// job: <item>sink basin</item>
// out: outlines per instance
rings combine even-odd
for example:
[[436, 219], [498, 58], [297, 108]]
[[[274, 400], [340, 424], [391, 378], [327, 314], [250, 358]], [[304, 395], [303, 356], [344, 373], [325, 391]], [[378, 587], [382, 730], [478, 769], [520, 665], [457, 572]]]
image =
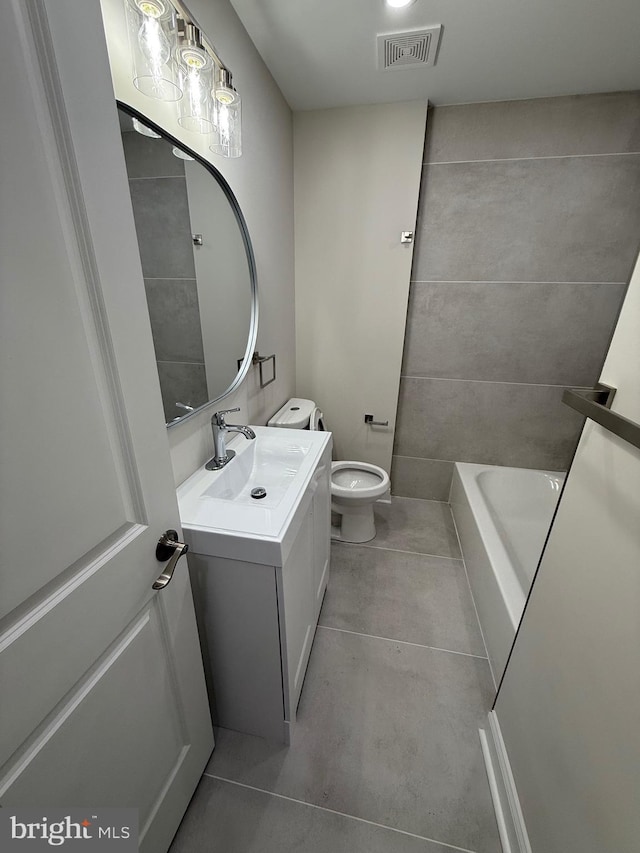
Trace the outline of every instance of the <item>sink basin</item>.
[[[322, 453], [331, 441], [331, 433], [263, 427], [253, 427], [257, 438], [251, 441], [236, 435], [227, 445], [236, 452], [236, 456], [220, 471], [208, 471], [203, 467], [178, 488], [178, 499], [183, 530], [190, 548], [198, 553], [212, 553], [211, 548], [220, 556], [226, 555], [234, 559], [252, 560], [252, 543], [271, 543], [276, 547], [271, 551], [274, 564], [280, 564], [284, 532], [291, 526], [292, 516], [300, 507]], [[255, 488], [267, 493], [258, 500], [250, 494]], [[263, 548], [260, 552], [263, 563], [265, 553]]]
[[[219, 476], [204, 490], [201, 496], [219, 500], [232, 501], [254, 507], [258, 499], [262, 508], [276, 507], [285, 496], [295, 479], [310, 448], [308, 443], [296, 441], [283, 441], [283, 437], [279, 436], [257, 434], [255, 440], [249, 440], [244, 452], [240, 453], [219, 472]], [[260, 489], [266, 492], [265, 497], [255, 498], [250, 493], [255, 489]]]

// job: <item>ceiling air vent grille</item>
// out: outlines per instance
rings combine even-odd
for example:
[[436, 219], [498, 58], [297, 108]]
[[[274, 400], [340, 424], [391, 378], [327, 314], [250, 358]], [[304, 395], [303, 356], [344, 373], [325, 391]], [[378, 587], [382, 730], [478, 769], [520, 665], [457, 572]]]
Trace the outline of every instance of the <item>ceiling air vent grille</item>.
[[442, 27], [438, 25], [426, 29], [397, 33], [378, 35], [378, 67], [383, 70], [397, 70], [430, 66], [435, 64]]

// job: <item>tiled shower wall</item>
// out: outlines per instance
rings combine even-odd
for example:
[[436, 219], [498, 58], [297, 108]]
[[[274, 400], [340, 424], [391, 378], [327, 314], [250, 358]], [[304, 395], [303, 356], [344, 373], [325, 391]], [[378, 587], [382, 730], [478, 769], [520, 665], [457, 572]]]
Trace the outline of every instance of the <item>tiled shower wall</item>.
[[597, 379], [640, 242], [640, 96], [639, 92], [440, 107], [429, 111], [392, 470], [393, 494], [447, 501], [454, 461], [559, 470], [568, 467], [583, 419], [560, 402], [563, 386], [592, 386]]
[[135, 132], [124, 132], [122, 136], [148, 305], [166, 422], [185, 414], [184, 410], [176, 407], [177, 401], [197, 408], [208, 400], [207, 386], [192, 238], [184, 162], [172, 154], [172, 147], [166, 140], [150, 138]]

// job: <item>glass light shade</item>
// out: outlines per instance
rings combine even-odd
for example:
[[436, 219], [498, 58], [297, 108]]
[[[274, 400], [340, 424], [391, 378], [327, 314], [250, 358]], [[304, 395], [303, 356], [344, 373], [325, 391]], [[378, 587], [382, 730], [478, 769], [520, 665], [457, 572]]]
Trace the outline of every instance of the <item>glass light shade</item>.
[[213, 83], [213, 62], [202, 48], [190, 46], [178, 48], [181, 87], [183, 91], [183, 96], [178, 105], [179, 114], [178, 122], [184, 129], [194, 132], [205, 134], [211, 133], [214, 127], [213, 116], [213, 103], [211, 95]]
[[210, 148], [212, 152], [230, 158], [236, 158], [241, 156], [242, 152], [241, 127], [241, 102], [239, 98], [233, 104], [226, 104], [215, 101], [215, 127]]
[[214, 120], [215, 126], [210, 147], [211, 152], [230, 158], [241, 157], [242, 151], [241, 98], [232, 85], [230, 72], [225, 68], [219, 68], [219, 79], [213, 92], [214, 112]]
[[161, 135], [153, 130], [136, 118], [132, 118], [132, 124], [135, 131], [144, 136], [152, 138], [161, 138]]
[[125, 0], [128, 35], [133, 68], [132, 73], [133, 82], [137, 89], [147, 96], [164, 101], [178, 101], [182, 96], [175, 58], [175, 52], [177, 41], [177, 29], [176, 16], [172, 6], [165, 0]]
[[172, 151], [173, 155], [179, 159], [187, 161], [194, 161], [194, 157], [191, 156], [184, 151], [180, 148], [176, 146], [172, 146]]

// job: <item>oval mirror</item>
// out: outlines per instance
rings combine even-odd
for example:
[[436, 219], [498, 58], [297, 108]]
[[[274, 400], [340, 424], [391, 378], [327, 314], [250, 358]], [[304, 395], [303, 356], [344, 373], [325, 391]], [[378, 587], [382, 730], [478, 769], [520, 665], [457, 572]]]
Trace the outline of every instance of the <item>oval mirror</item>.
[[249, 369], [256, 342], [258, 309], [255, 263], [247, 227], [236, 198], [223, 176], [212, 166], [143, 115], [118, 102], [121, 132], [166, 422], [171, 427], [237, 388]]

